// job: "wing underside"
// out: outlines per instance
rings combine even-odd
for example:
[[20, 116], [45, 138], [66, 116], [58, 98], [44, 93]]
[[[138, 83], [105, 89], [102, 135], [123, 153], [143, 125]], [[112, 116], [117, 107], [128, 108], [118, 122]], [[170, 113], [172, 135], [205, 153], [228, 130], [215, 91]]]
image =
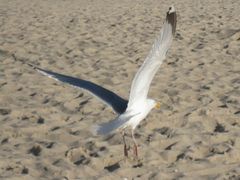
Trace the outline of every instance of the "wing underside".
[[67, 83], [75, 87], [80, 88], [86, 90], [103, 101], [103, 102], [107, 104], [113, 108], [115, 112], [119, 113], [117, 114], [122, 114], [126, 109], [128, 101], [122, 98], [113, 92], [92, 82], [69, 76], [46, 70], [36, 67], [30, 64], [28, 64], [39, 72], [49, 77], [61, 82]]

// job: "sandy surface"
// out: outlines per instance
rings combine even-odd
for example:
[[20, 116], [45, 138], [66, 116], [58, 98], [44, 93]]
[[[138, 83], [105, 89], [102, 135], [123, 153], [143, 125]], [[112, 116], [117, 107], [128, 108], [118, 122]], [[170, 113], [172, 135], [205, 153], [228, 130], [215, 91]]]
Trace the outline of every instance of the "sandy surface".
[[[0, 0], [0, 165], [0, 179], [133, 179], [240, 179], [240, 75], [240, 0], [205, 0], [199, 1], [183, 0], [175, 2], [159, 0], [135, 0], [131, 1], [101, 0], [84, 1], [80, 0], [11, 0]], [[153, 110], [136, 131], [140, 154], [140, 162], [123, 158], [121, 135], [116, 134], [105, 137], [94, 137], [89, 130], [93, 124], [108, 121], [116, 116], [111, 109], [87, 93], [47, 78], [41, 75], [21, 62], [28, 62], [43, 68], [89, 80], [110, 89], [128, 99], [129, 89], [134, 75], [148, 53], [155, 38], [161, 27], [166, 11], [171, 4], [174, 4], [178, 14], [177, 34], [167, 58], [152, 83], [150, 97], [160, 101], [163, 107], [159, 110]], [[126, 140], [131, 144], [130, 135]]]

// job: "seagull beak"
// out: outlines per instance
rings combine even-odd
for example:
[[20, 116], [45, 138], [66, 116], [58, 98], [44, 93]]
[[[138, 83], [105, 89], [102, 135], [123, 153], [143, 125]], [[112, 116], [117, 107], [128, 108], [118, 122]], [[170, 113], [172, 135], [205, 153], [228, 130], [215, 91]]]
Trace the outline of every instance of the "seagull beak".
[[156, 109], [160, 109], [160, 102], [157, 102], [155, 106]]

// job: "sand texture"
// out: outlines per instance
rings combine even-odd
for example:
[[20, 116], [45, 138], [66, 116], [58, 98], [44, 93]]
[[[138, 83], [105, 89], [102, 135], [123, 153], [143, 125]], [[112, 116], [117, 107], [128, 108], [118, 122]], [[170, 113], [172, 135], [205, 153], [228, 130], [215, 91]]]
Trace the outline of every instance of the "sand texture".
[[[0, 179], [147, 179], [204, 179], [240, 179], [240, 13], [240, 0], [181, 0], [177, 1], [149, 0], [90, 0], [0, 0]], [[153, 80], [149, 96], [161, 102], [161, 109], [152, 111], [136, 130], [136, 135], [139, 146], [139, 161], [132, 160], [132, 148], [129, 152], [130, 158], [124, 159], [122, 140], [118, 133], [104, 137], [96, 137], [92, 135], [90, 129], [93, 124], [106, 122], [117, 116], [110, 108], [86, 92], [42, 76], [24, 63], [31, 63], [42, 68], [92, 81], [111, 90], [127, 99], [132, 79], [150, 50], [152, 44], [162, 25], [168, 7], [174, 3], [178, 16], [176, 36], [167, 57]], [[127, 143], [132, 146], [131, 136], [127, 135]]]

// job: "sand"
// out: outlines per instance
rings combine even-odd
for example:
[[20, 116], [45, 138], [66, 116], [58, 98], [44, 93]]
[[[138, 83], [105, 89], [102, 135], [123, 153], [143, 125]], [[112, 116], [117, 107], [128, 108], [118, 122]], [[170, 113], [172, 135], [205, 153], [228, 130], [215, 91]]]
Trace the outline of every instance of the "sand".
[[[11, 0], [0, 0], [0, 143], [0, 179], [235, 179], [240, 179], [240, 25], [240, 0], [205, 0], [199, 1], [183, 0], [179, 1], [147, 0], [120, 1], [112, 0], [93, 0], [89, 1], [77, 0]], [[162, 105], [160, 110], [153, 110], [137, 129], [136, 134], [139, 145], [139, 161], [132, 159], [132, 148], [129, 153], [130, 159], [123, 158], [123, 146], [120, 134], [115, 134], [104, 137], [94, 137], [89, 130], [93, 124], [106, 122], [116, 116], [110, 108], [86, 92], [55, 81], [39, 74], [24, 63], [30, 63], [49, 70], [92, 81], [109, 89], [127, 99], [131, 82], [138, 68], [142, 63], [162, 25], [168, 7], [174, 4], [178, 14], [178, 20], [176, 36], [166, 59], [152, 82], [149, 97], [160, 101]], [[126, 141], [131, 145], [131, 139], [129, 134]]]

